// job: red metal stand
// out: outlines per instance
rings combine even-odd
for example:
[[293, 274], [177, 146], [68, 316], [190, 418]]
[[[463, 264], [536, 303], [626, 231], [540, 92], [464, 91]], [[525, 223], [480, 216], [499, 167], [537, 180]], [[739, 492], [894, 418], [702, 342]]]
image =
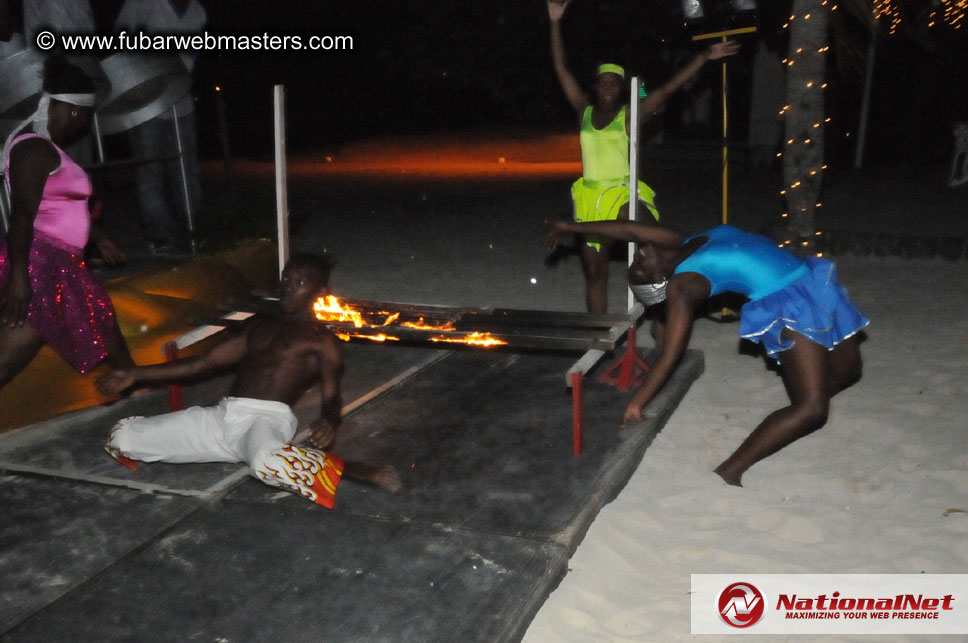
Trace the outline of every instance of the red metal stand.
[[604, 384], [615, 385], [620, 392], [627, 392], [633, 383], [637, 385], [641, 383], [641, 374], [648, 373], [651, 367], [638, 353], [636, 347], [636, 328], [634, 324], [627, 330], [627, 336], [625, 353], [620, 358], [616, 360], [599, 376], [598, 381]]
[[577, 456], [581, 455], [582, 449], [583, 404], [582, 385], [583, 374], [577, 371], [571, 374], [571, 384], [573, 408], [573, 423], [572, 427], [573, 447], [573, 455]]
[[[183, 406], [182, 393], [182, 386], [179, 384], [169, 384], [167, 388], [168, 390], [168, 397], [169, 409], [172, 411], [182, 410]], [[165, 357], [168, 362], [176, 360], [178, 356], [178, 349], [175, 342], [167, 342], [163, 347]]]
[[[634, 324], [628, 329], [625, 352], [621, 357], [614, 361], [598, 379], [599, 382], [609, 385], [614, 385], [622, 392], [627, 392], [633, 383], [637, 385], [641, 383], [641, 374], [648, 373], [651, 367], [638, 353], [636, 347], [636, 328]], [[570, 373], [570, 385], [572, 393], [573, 419], [572, 427], [573, 447], [573, 455], [578, 456], [582, 454], [583, 404], [583, 372], [593, 364], [586, 364], [584, 369], [578, 366], [587, 358], [590, 353], [575, 366], [576, 370]]]

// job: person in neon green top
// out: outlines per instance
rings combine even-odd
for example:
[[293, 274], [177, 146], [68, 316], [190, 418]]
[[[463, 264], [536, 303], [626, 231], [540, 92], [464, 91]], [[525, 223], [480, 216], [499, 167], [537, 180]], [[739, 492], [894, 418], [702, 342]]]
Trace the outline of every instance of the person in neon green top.
[[[624, 219], [628, 219], [629, 185], [629, 142], [630, 116], [625, 99], [625, 70], [621, 67], [611, 63], [598, 66], [593, 96], [588, 95], [568, 68], [560, 23], [571, 0], [548, 0], [551, 50], [556, 75], [569, 102], [580, 116], [580, 139], [582, 154], [583, 176], [574, 183], [571, 190], [575, 206], [575, 220], [579, 222]], [[586, 305], [589, 313], [604, 313], [607, 309], [608, 264], [612, 240], [586, 236], [581, 247], [582, 266], [586, 281]], [[639, 122], [644, 122], [678, 90], [697, 74], [706, 61], [735, 54], [739, 45], [733, 42], [721, 42], [713, 45], [696, 56], [665, 84], [647, 96], [639, 99]], [[654, 204], [654, 190], [639, 180], [638, 197], [657, 221], [660, 216]]]

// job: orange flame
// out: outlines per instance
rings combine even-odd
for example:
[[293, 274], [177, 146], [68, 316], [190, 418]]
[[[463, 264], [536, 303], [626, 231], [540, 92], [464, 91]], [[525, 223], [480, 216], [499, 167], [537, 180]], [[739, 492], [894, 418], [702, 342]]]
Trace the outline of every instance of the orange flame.
[[429, 340], [433, 342], [459, 343], [477, 346], [488, 347], [498, 345], [505, 345], [508, 341], [493, 337], [488, 333], [473, 332], [462, 338], [437, 336]]
[[434, 325], [435, 324], [429, 324], [425, 322], [423, 317], [420, 317], [417, 322], [404, 322], [400, 324], [401, 326], [420, 330], [454, 330], [453, 322], [449, 321]]
[[376, 342], [396, 341], [400, 341], [399, 338], [391, 335], [387, 335], [383, 333], [371, 335], [356, 333], [346, 333], [336, 332], [337, 339], [347, 342], [354, 338], [365, 339]]
[[358, 311], [351, 308], [345, 307], [341, 304], [337, 297], [331, 295], [327, 295], [319, 299], [314, 304], [314, 312], [317, 319], [321, 321], [340, 322], [351, 322], [358, 328], [363, 326], [362, 314]]
[[391, 325], [393, 323], [401, 316], [399, 312], [390, 314], [388, 311], [381, 311], [380, 315], [381, 314], [388, 316], [382, 325], [385, 326]]
[[[328, 295], [317, 300], [314, 304], [314, 314], [319, 321], [341, 323], [352, 322], [356, 328], [380, 328], [398, 324], [400, 312], [381, 311], [370, 315], [386, 316], [381, 323], [370, 323], [364, 319], [364, 313], [343, 304], [334, 295]], [[433, 342], [456, 343], [484, 347], [507, 345], [507, 341], [492, 337], [489, 333], [473, 332], [460, 337], [437, 336], [428, 340]], [[455, 331], [453, 320], [436, 323], [427, 323], [421, 315], [416, 322], [401, 322], [398, 326], [420, 330]], [[335, 333], [339, 339], [347, 342], [354, 338], [365, 339], [376, 342], [400, 341], [399, 337], [382, 333], [372, 334], [349, 332], [339, 330]]]

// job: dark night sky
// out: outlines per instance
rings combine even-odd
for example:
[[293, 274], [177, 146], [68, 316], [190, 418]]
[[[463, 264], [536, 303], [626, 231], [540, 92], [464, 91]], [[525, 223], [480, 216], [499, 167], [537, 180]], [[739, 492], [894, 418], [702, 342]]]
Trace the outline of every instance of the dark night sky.
[[[239, 0], [202, 0], [209, 14], [209, 33], [243, 35], [352, 35], [355, 48], [350, 52], [202, 53], [196, 80], [202, 122], [214, 122], [214, 102], [211, 93], [216, 82], [223, 85], [233, 148], [242, 155], [268, 155], [271, 150], [271, 85], [286, 84], [289, 125], [291, 149], [332, 149], [350, 140], [374, 136], [477, 129], [566, 130], [574, 125], [574, 117], [554, 79], [548, 48], [548, 21], [544, 0], [494, 0], [476, 3], [445, 0], [378, 1], [374, 0], [282, 0], [275, 2]], [[698, 48], [688, 40], [700, 27], [686, 27], [677, 13], [679, 0], [574, 0], [564, 23], [570, 68], [582, 78], [589, 78], [594, 65], [607, 59], [622, 63], [652, 86], [663, 81]], [[936, 149], [950, 139], [950, 120], [968, 118], [951, 112], [968, 101], [953, 98], [952, 93], [965, 95], [968, 74], [961, 65], [960, 80], [947, 77], [952, 67], [950, 51], [945, 66], [937, 64], [938, 55], [894, 40], [882, 49], [878, 62], [886, 68], [875, 87], [872, 130], [895, 151], [898, 139], [908, 135], [914, 147], [929, 138]], [[833, 89], [828, 100], [834, 113], [843, 105], [848, 114], [838, 120], [846, 129], [855, 126], [860, 77], [839, 78], [836, 63], [827, 68]], [[744, 87], [749, 83], [752, 38], [743, 54], [730, 66], [732, 93], [742, 123]], [[780, 24], [788, 11], [772, 0], [758, 18], [760, 34], [784, 52]], [[866, 51], [866, 38], [856, 30], [838, 32]], [[200, 135], [208, 153], [218, 153], [214, 136]], [[957, 58], [967, 64], [964, 37]], [[924, 114], [923, 122], [911, 123], [913, 114]]]
[[[271, 123], [271, 84], [286, 84], [291, 129], [307, 133], [294, 146], [337, 145], [347, 140], [372, 135], [497, 127], [554, 129], [571, 127], [575, 120], [553, 76], [548, 48], [548, 18], [543, 0], [496, 0], [478, 3], [435, 1], [387, 2], [346, 2], [303, 0], [268, 3], [241, 3], [236, 0], [207, 0], [210, 32], [230, 34], [352, 35], [354, 52], [333, 52], [205, 55], [198, 66], [200, 100], [217, 80], [225, 89], [234, 140], [252, 133], [254, 149], [269, 149], [268, 134], [259, 123]], [[668, 78], [675, 62], [663, 59], [663, 51], [688, 55], [694, 50], [674, 13], [657, 2], [575, 0], [566, 20], [565, 31], [571, 69], [585, 79], [597, 63], [607, 59], [621, 62], [653, 84]]]

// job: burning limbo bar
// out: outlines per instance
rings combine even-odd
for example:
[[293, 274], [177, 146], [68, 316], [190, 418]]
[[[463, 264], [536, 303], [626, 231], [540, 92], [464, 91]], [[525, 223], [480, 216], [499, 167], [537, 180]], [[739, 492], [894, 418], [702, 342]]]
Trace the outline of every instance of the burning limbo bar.
[[384, 342], [397, 341], [462, 344], [477, 347], [504, 346], [514, 348], [557, 350], [586, 350], [592, 348], [611, 350], [630, 322], [628, 315], [596, 315], [529, 310], [465, 308], [340, 299], [330, 295], [318, 300], [314, 306], [315, 315], [345, 341], [355, 338]]

